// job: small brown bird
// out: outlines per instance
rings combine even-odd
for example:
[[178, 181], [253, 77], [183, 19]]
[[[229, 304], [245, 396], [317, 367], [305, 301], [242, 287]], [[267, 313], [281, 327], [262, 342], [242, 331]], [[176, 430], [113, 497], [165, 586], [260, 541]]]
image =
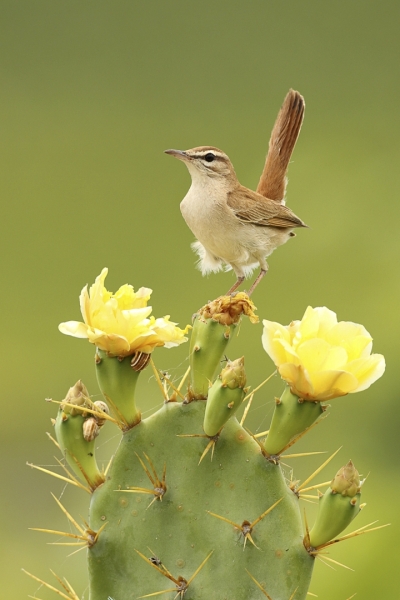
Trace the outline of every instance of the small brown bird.
[[233, 269], [238, 279], [226, 294], [232, 294], [259, 264], [262, 269], [248, 291], [249, 296], [269, 269], [265, 259], [279, 246], [295, 235], [292, 230], [297, 227], [308, 226], [285, 205], [286, 175], [290, 158], [302, 125], [305, 106], [303, 96], [291, 89], [285, 99], [274, 126], [271, 136], [265, 164], [256, 192], [241, 185], [238, 180], [231, 161], [225, 153], [213, 146], [203, 146], [184, 151], [170, 149], [165, 152], [181, 160], [186, 164], [192, 179], [192, 184], [180, 207], [185, 221], [198, 240], [191, 245], [199, 256], [199, 267], [203, 275], [221, 270], [225, 265], [227, 270]]

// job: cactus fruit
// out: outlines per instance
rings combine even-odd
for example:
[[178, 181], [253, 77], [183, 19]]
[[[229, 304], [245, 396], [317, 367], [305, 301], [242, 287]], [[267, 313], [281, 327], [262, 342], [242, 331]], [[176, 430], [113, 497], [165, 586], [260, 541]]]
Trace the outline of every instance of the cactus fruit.
[[[96, 347], [96, 371], [105, 402], [92, 403], [85, 387], [79, 381], [60, 404], [55, 426], [57, 441], [72, 472], [70, 481], [76, 483], [78, 476], [91, 494], [88, 524], [82, 527], [62, 508], [78, 531], [78, 544], [87, 546], [90, 600], [130, 600], [160, 595], [187, 600], [255, 600], [264, 597], [274, 600], [304, 600], [308, 592], [316, 555], [345, 528], [360, 510], [360, 477], [351, 462], [340, 470], [323, 496], [320, 492], [319, 515], [312, 530], [303, 529], [299, 502], [306, 488], [286, 481], [280, 465], [281, 454], [310, 428], [326, 409], [317, 398], [300, 397], [287, 385], [281, 399], [277, 401], [269, 433], [263, 443], [246, 430], [234, 414], [249, 398], [243, 357], [220, 364], [229, 340], [243, 315], [255, 322], [254, 306], [246, 294], [240, 292], [234, 296], [224, 296], [206, 305], [195, 314], [190, 347], [190, 380], [187, 387], [163, 386], [150, 355], [156, 346], [181, 343], [184, 332], [165, 320], [168, 333], [159, 331], [146, 312], [135, 325], [139, 332], [128, 340], [131, 353], [114, 354], [116, 334], [86, 322], [88, 341], [95, 334], [102, 339], [102, 348]], [[164, 394], [164, 406], [143, 421], [135, 399], [137, 379], [150, 361]], [[121, 429], [121, 441], [110, 466], [104, 474], [98, 469], [94, 452], [95, 440], [106, 418]], [[143, 305], [128, 307], [118, 294], [100, 294], [106, 304], [115, 299], [113, 310], [130, 311], [143, 311]], [[63, 586], [69, 599], [79, 598], [70, 586]], [[128, 290], [130, 298], [138, 301], [132, 290]], [[75, 325], [62, 324], [70, 332]], [[110, 338], [113, 347], [106, 348]]]

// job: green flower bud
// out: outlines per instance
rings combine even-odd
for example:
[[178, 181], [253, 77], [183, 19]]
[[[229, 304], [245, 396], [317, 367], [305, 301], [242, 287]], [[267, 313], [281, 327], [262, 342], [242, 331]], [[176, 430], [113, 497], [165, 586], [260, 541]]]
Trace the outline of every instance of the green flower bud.
[[[90, 488], [93, 490], [104, 482], [104, 478], [99, 469], [95, 457], [94, 437], [88, 436], [88, 423], [95, 420], [91, 418], [87, 419], [84, 415], [84, 408], [85, 404], [81, 399], [85, 397], [87, 401], [88, 392], [84, 385], [79, 381], [69, 391], [65, 399], [66, 403], [77, 404], [77, 409], [72, 409], [61, 404], [57, 416], [55, 423], [55, 432], [57, 440], [66, 459], [73, 472], [88, 483]], [[86, 435], [89, 439], [84, 439]]]
[[359, 474], [357, 470], [354, 466], [351, 459], [347, 464], [340, 469], [339, 470], [334, 478], [331, 483], [331, 487], [332, 491], [351, 498], [355, 496], [359, 492], [361, 487], [360, 482], [360, 478]]
[[357, 471], [350, 460], [349, 463], [340, 469], [331, 484], [331, 487], [326, 490], [325, 494], [320, 496], [317, 518], [313, 528], [311, 530], [309, 536], [310, 545], [314, 548], [321, 547], [338, 536], [345, 529], [361, 510], [360, 503], [360, 479]]
[[[68, 404], [73, 404], [80, 407], [84, 407], [89, 400], [90, 403], [88, 390], [81, 380], [78, 380], [68, 391], [66, 396], [64, 402]], [[64, 413], [74, 416], [77, 414], [82, 414], [82, 410], [76, 409], [62, 404], [60, 405]]]
[[203, 428], [206, 434], [211, 437], [215, 436], [221, 429], [231, 416], [233, 416], [241, 404], [245, 395], [246, 376], [244, 368], [244, 357], [232, 361], [228, 361], [227, 365], [223, 368], [220, 375], [210, 389], [206, 406]]

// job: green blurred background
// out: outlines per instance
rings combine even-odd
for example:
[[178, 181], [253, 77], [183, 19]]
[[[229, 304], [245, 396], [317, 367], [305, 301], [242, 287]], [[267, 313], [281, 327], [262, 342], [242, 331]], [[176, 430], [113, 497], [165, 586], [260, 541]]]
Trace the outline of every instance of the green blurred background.
[[[25, 461], [54, 466], [54, 448], [44, 435], [57, 408], [44, 402], [44, 397], [63, 398], [69, 386], [81, 377], [95, 397], [99, 398], [93, 370], [93, 346], [61, 335], [56, 328], [60, 321], [79, 318], [78, 295], [84, 284], [92, 282], [103, 266], [109, 266], [108, 288], [114, 290], [125, 282], [152, 287], [154, 312], [185, 324], [199, 305], [227, 290], [233, 281], [233, 274], [218, 274], [205, 279], [195, 269], [190, 243], [193, 239], [180, 214], [179, 205], [191, 182], [184, 166], [163, 154], [163, 149], [215, 145], [227, 151], [243, 184], [255, 188], [262, 168], [272, 124], [289, 87], [300, 90], [307, 104], [304, 126], [289, 171], [288, 205], [311, 226], [270, 257], [270, 272], [253, 295], [261, 317], [285, 323], [301, 317], [307, 305], [325, 305], [337, 312], [339, 319], [362, 323], [374, 336], [374, 350], [387, 356], [387, 374], [368, 391], [332, 401], [331, 416], [298, 444], [298, 451], [343, 449], [317, 481], [327, 480], [351, 457], [363, 475], [370, 474], [362, 497], [369, 505], [355, 523], [358, 527], [376, 519], [392, 527], [333, 548], [331, 556], [356, 570], [333, 570], [317, 563], [311, 591], [324, 600], [344, 600], [356, 592], [358, 600], [399, 598], [398, 540], [399, 414], [398, 354], [399, 316], [399, 78], [398, 74], [400, 5], [397, 0], [320, 2], [316, 0], [267, 0], [196, 2], [188, 0], [108, 1], [1, 1], [0, 6], [2, 217], [2, 396], [1, 581], [2, 597], [12, 600], [35, 594], [44, 599], [57, 597], [24, 576], [21, 567], [51, 581], [50, 568], [67, 577], [82, 598], [87, 598], [84, 551], [68, 558], [68, 549], [46, 545], [51, 537], [27, 530], [31, 526], [60, 529], [69, 527], [50, 495], [51, 489], [75, 515], [87, 516], [88, 496], [25, 466]], [[228, 354], [232, 358], [245, 353], [250, 383], [254, 386], [274, 370], [260, 344], [261, 326], [244, 323]], [[276, 377], [255, 402], [247, 423], [255, 430], [266, 430], [281, 383]], [[158, 366], [177, 378], [186, 368], [186, 346], [173, 350], [157, 350], [154, 356]], [[141, 407], [146, 414], [160, 403], [160, 397], [146, 398], [146, 384], [155, 389], [149, 370], [142, 375]], [[99, 441], [99, 457], [105, 461], [119, 440], [110, 427]], [[303, 478], [322, 461], [321, 457], [291, 460], [296, 476]], [[315, 507], [305, 504], [310, 521]]]

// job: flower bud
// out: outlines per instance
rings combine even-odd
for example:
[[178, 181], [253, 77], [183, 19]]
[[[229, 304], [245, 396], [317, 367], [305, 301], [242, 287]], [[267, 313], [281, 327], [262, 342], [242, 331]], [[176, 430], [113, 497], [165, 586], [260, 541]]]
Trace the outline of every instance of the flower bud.
[[228, 387], [231, 389], [240, 388], [244, 388], [246, 384], [246, 374], [244, 368], [244, 357], [242, 357], [233, 361], [228, 361], [226, 367], [222, 370], [220, 375], [222, 387]]
[[335, 477], [332, 481], [331, 486], [319, 499], [319, 504], [317, 517], [314, 525], [309, 534], [309, 541], [311, 546], [317, 549], [335, 538], [345, 529], [361, 510], [360, 501], [360, 481], [359, 474], [350, 460], [349, 463], [340, 469]]
[[339, 493], [344, 496], [354, 497], [361, 489], [359, 473], [350, 460], [347, 464], [340, 469], [332, 481], [330, 486], [333, 492]]
[[79, 381], [68, 391], [65, 401], [73, 404], [77, 402], [77, 409], [72, 409], [61, 404], [57, 416], [55, 423], [55, 432], [57, 440], [61, 450], [74, 473], [85, 480], [93, 491], [98, 486], [104, 481], [104, 477], [100, 472], [95, 457], [94, 439], [98, 433], [94, 433], [99, 429], [98, 425], [93, 417], [85, 418], [84, 413], [85, 404], [88, 400], [88, 392], [83, 383]]
[[[81, 380], [78, 380], [68, 391], [64, 400], [65, 403], [72, 404], [83, 407], [90, 396], [86, 387]], [[64, 413], [74, 415], [83, 413], [81, 411], [62, 404], [61, 403], [61, 407]]]
[[244, 368], [244, 357], [232, 361], [228, 361], [227, 365], [223, 368], [220, 375], [209, 390], [203, 426], [206, 435], [212, 437], [218, 433], [232, 415], [233, 416], [241, 404], [245, 395], [244, 388], [246, 384], [246, 376]]

